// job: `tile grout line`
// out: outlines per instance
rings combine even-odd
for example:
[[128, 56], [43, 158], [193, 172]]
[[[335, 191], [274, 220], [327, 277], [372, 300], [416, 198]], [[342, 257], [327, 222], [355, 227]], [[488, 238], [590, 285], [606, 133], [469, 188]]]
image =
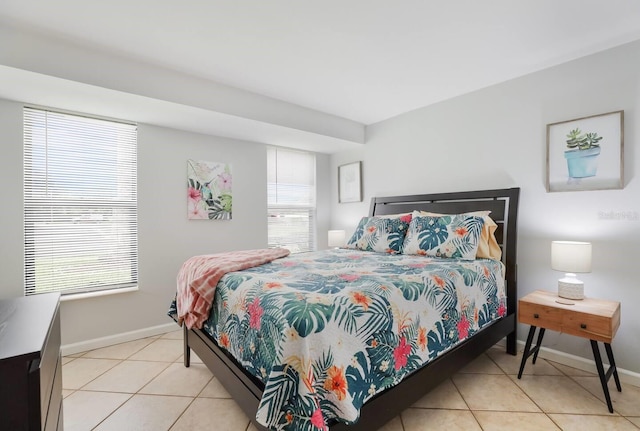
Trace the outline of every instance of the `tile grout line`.
[[184, 414], [190, 407], [194, 402], [196, 398], [197, 397], [192, 397], [191, 401], [190, 401], [184, 409], [172, 423], [167, 430], [168, 431], [170, 431], [182, 417]]
[[[585, 386], [573, 377], [577, 377], [599, 379], [599, 375], [589, 376], [573, 376], [567, 375], [572, 381], [589, 393], [599, 400], [607, 408], [606, 399], [601, 399], [595, 394]], [[614, 410], [614, 414], [615, 412], [618, 416], [627, 417], [621, 413], [615, 408], [614, 404], [615, 400], [611, 399]], [[612, 388], [609, 388], [610, 394]], [[601, 384], [599, 389], [602, 389]], [[610, 380], [606, 383], [609, 384]], [[617, 393], [617, 387], [615, 390]], [[601, 395], [604, 397], [604, 394]], [[622, 381], [621, 386], [622, 388]]]
[[[180, 413], [177, 417], [171, 424], [168, 428], [167, 431], [171, 430], [176, 424], [184, 414], [195, 401], [197, 397], [204, 389], [208, 383], [212, 380], [213, 376], [212, 376], [194, 398], [190, 396], [191, 400]], [[151, 379], [137, 391], [135, 395], [141, 395], [164, 396], [171, 396], [164, 394], [145, 394], [140, 392], [161, 374], [168, 369], [174, 364], [179, 362], [173, 361], [166, 367], [155, 376]], [[174, 339], [163, 339], [161, 336], [148, 345], [156, 341], [161, 340], [169, 340], [174, 341]], [[132, 361], [136, 361], [133, 358]]]
[[[166, 367], [161, 370], [145, 384], [134, 393], [129, 392], [109, 391], [84, 391], [87, 392], [120, 393], [130, 395], [98, 423], [92, 430], [96, 429], [136, 395], [151, 381], [157, 377], [169, 367], [170, 367], [173, 362], [169, 362]], [[117, 359], [119, 362], [91, 380], [78, 389], [74, 390], [74, 392], [82, 391], [82, 389], [92, 382], [117, 366], [129, 361], [134, 361], [128, 358], [138, 353], [159, 339], [159, 337], [154, 337], [152, 341], [133, 352], [124, 359]], [[112, 358], [95, 358], [83, 357], [87, 353], [98, 349], [94, 349], [89, 351], [81, 353], [76, 359], [83, 358], [89, 360], [97, 359], [98, 360], [115, 360]], [[192, 400], [187, 407], [190, 406], [195, 398], [192, 398]], [[181, 417], [184, 411], [178, 416]], [[118, 343], [122, 345], [126, 343]], [[144, 337], [147, 338], [152, 338], [152, 337]]]
[[624, 416], [623, 417], [627, 422], [632, 423], [630, 424], [638, 429], [640, 429], [640, 426], [638, 425], [637, 425], [630, 420], [629, 421], [628, 417]]
[[97, 424], [92, 428], [92, 431], [96, 429], [117, 411], [132, 398], [135, 394], [127, 393], [130, 396], [126, 399], [114, 409], [107, 415]]
[[[592, 397], [602, 404], [608, 413], [608, 407], [605, 400], [600, 399], [597, 395], [594, 394], [588, 389], [582, 385], [574, 379], [570, 375], [563, 373], [563, 375], [582, 389]], [[624, 416], [617, 412], [614, 408], [614, 413], [610, 413], [609, 415], [614, 416]], [[598, 416], [602, 416], [601, 414], [595, 413], [592, 415]], [[565, 414], [571, 414], [570, 412]], [[613, 399], [612, 404], [613, 406]], [[598, 378], [598, 376], [595, 377]], [[561, 414], [563, 413], [558, 413]]]
[[[484, 431], [484, 428], [478, 419], [478, 418], [475, 413], [468, 405], [465, 398], [463, 397], [458, 388], [454, 382], [454, 387], [455, 385], [456, 389], [467, 405], [472, 415], [478, 424], [480, 428], [480, 429]], [[485, 350], [484, 356], [485, 355], [498, 369], [503, 373], [501, 374], [506, 376], [506, 372], [492, 359], [490, 355], [489, 356]], [[488, 375], [487, 373], [483, 373], [483, 374]], [[453, 383], [453, 378], [452, 381]]]
[[[563, 430], [563, 429], [560, 424], [555, 421], [550, 415], [539, 406], [536, 404], [545, 415], [559, 430]], [[554, 366], [548, 361], [542, 358], [539, 358], [544, 361], [545, 361], [553, 368], [559, 371], [562, 376], [570, 377], [560, 369]]]
[[[529, 395], [523, 388], [524, 392], [541, 411], [555, 426], [561, 430], [563, 430], [562, 426], [553, 419], [550, 415], [563, 415], [586, 416], [602, 416], [598, 414], [572, 413], [568, 413], [562, 412], [552, 413], [544, 411]], [[582, 386], [575, 382], [571, 376], [560, 369], [556, 367], [549, 361], [543, 358], [538, 358], [543, 361], [544, 361], [553, 368], [560, 372], [562, 376], [567, 378], [582, 387]], [[583, 389], [592, 396], [593, 394], [584, 387]]]
[[[100, 421], [97, 425], [91, 429], [94, 430], [99, 427], [102, 423], [110, 417], [135, 395], [131, 393], [127, 392], [120, 392], [123, 394], [128, 394], [129, 396], [121, 403]], [[120, 359], [118, 363], [106, 370], [98, 376], [88, 382], [75, 391], [81, 391], [83, 387], [87, 385], [110, 370], [124, 362], [131, 356], [141, 350], [145, 347], [154, 341], [150, 341], [152, 342], [144, 346], [132, 353], [124, 359]], [[87, 351], [80, 354], [75, 358], [83, 358], [87, 353], [100, 349], [94, 349]], [[113, 359], [111, 358], [91, 358], [85, 357], [84, 359], [90, 360], [93, 359]], [[121, 344], [126, 344], [124, 343], [118, 343]]]
[[[508, 377], [524, 394], [540, 411], [543, 414], [559, 429], [562, 430], [562, 428], [554, 421], [552, 419], [532, 398], [523, 388], [518, 385], [502, 367], [488, 355], [489, 359], [492, 360], [504, 373], [504, 375]], [[563, 374], [562, 370], [557, 370]], [[516, 353], [515, 357], [516, 359], [518, 356]], [[542, 357], [541, 360], [545, 360]], [[535, 413], [534, 411], [529, 413]], [[517, 354], [521, 352], [516, 352]]]
[[[125, 360], [117, 360], [115, 361], [119, 361], [101, 373], [88, 381], [75, 390], [78, 391], [82, 390], [83, 388], [106, 373], [122, 363]], [[83, 358], [83, 359], [91, 361], [92, 360], [103, 360], [105, 359], [91, 358]], [[63, 386], [63, 389], [70, 389], [68, 388], [64, 388]], [[64, 369], [63, 371], [63, 377], [64, 375]], [[63, 383], [64, 385], [64, 380]]]
[[[467, 408], [467, 409], [471, 414], [474, 420], [481, 430], [484, 430], [478, 419], [474, 413], [471, 409], [468, 403], [465, 398], [460, 391], [458, 387], [455, 383], [452, 375], [449, 379], [456, 390], [458, 394], [465, 404]], [[484, 355], [490, 359], [486, 353], [486, 352], [481, 355]], [[460, 373], [460, 370], [454, 374], [454, 376], [459, 373]]]
[[[95, 360], [115, 360], [120, 362], [115, 364], [111, 367], [106, 370], [102, 373], [87, 382], [79, 388], [73, 390], [81, 390], [87, 385], [103, 375], [107, 372], [119, 365], [125, 361], [130, 357], [138, 352], [153, 342], [153, 341], [148, 344], [144, 346], [132, 353], [124, 359], [118, 358], [96, 358], [84, 357], [88, 353], [99, 349], [94, 349], [84, 352], [77, 353], [73, 360], [64, 365], [66, 365], [78, 359]], [[120, 344], [127, 344], [125, 343], [117, 343]], [[64, 389], [70, 390], [68, 388], [63, 388]], [[131, 341], [136, 341], [135, 339]]]

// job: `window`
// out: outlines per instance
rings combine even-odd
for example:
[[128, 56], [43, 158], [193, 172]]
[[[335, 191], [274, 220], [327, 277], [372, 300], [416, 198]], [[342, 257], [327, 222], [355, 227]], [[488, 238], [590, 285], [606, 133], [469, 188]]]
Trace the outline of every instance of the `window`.
[[268, 147], [268, 247], [283, 247], [289, 249], [292, 253], [299, 252], [316, 250], [315, 226], [316, 216], [315, 155], [311, 153], [273, 147]]
[[24, 223], [25, 245], [25, 295], [57, 291], [65, 294], [136, 286], [138, 279], [137, 244], [137, 180], [136, 161], [137, 129], [135, 125], [33, 108], [24, 108]]

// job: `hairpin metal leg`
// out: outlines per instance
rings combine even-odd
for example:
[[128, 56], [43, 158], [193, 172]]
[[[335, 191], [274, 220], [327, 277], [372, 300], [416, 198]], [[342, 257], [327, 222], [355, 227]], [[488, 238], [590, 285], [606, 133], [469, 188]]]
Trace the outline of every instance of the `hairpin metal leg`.
[[621, 392], [621, 386], [617, 371], [617, 369], [614, 358], [612, 350], [611, 345], [610, 343], [604, 343], [606, 351], [610, 366], [610, 370], [609, 372], [613, 374], [615, 383], [617, 388], [618, 392]]
[[536, 344], [535, 351], [533, 357], [532, 364], [535, 364], [537, 359], [540, 348], [545, 332], [545, 328], [540, 328]]
[[545, 332], [545, 328], [540, 328], [537, 340], [537, 343], [535, 347], [531, 348], [531, 346], [537, 327], [532, 325], [530, 328], [522, 358], [518, 376], [520, 380], [527, 360], [531, 355], [534, 355], [532, 362], [535, 364], [537, 357], [543, 338]]
[[609, 392], [607, 383], [608, 379], [605, 373], [597, 341], [593, 340], [590, 340], [598, 373], [605, 397], [608, 409], [610, 413], [614, 412]]

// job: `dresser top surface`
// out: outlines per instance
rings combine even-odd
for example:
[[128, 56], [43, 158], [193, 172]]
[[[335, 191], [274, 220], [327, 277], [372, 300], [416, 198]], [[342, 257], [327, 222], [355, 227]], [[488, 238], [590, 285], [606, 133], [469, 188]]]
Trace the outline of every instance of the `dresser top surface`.
[[12, 299], [0, 300], [0, 362], [17, 357], [38, 357], [48, 336], [55, 314], [59, 306], [60, 293], [50, 293]]

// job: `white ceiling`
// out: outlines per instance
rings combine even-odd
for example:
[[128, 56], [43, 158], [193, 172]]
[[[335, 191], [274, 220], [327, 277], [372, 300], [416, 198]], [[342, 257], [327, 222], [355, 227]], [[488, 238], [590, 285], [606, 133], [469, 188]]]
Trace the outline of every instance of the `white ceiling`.
[[197, 78], [211, 81], [362, 123], [371, 124], [406, 112], [640, 38], [640, 0], [404, 0], [400, 1], [382, 0], [122, 0], [100, 1], [74, 0], [0, 0], [0, 21], [77, 44]]

